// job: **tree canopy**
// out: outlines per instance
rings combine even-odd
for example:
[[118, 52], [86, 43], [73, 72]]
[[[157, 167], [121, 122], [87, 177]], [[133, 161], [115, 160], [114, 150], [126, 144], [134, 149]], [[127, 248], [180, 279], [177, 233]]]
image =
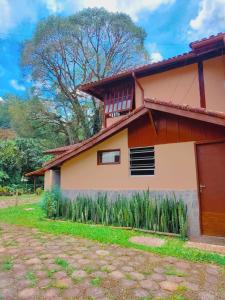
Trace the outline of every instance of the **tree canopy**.
[[[39, 22], [32, 38], [25, 42], [22, 53], [22, 65], [36, 84], [35, 92], [43, 97], [48, 98], [51, 112], [48, 115], [47, 121], [51, 123], [56, 121], [61, 122], [60, 126], [65, 127], [68, 137], [68, 143], [73, 143], [81, 139], [86, 138], [93, 134], [100, 129], [101, 123], [101, 105], [94, 98], [85, 96], [79, 92], [79, 86], [85, 82], [100, 79], [129, 67], [142, 63], [146, 60], [146, 52], [144, 46], [145, 34], [144, 30], [135, 24], [128, 15], [121, 13], [111, 13], [102, 8], [88, 8], [68, 17], [58, 16], [52, 16], [43, 21]], [[43, 115], [36, 115], [42, 119]]]

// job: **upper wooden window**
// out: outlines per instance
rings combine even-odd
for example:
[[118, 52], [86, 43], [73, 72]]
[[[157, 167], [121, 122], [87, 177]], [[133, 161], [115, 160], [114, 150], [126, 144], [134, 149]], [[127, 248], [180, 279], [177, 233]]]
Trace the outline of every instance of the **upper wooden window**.
[[116, 149], [117, 150], [108, 150], [98, 151], [97, 154], [97, 163], [102, 165], [105, 164], [119, 164], [120, 162], [120, 150]]
[[123, 113], [124, 112], [131, 111], [133, 106], [134, 91], [133, 84], [134, 83], [126, 83], [124, 84], [116, 87], [112, 87], [105, 95], [104, 100], [105, 114], [114, 116], [114, 115]]

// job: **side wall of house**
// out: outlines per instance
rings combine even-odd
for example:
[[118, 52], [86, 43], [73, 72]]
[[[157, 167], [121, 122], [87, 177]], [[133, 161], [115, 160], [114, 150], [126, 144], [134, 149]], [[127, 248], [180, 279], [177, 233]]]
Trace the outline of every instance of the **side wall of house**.
[[[139, 79], [139, 81], [142, 86], [144, 90], [144, 94], [145, 98], [154, 98], [165, 101], [171, 101], [175, 103], [184, 104], [188, 104], [195, 107], [200, 105], [200, 99], [198, 77], [198, 68], [197, 64], [193, 64], [187, 66], [181, 67], [160, 73], [144, 77]], [[141, 94], [140, 89], [137, 85], [135, 89], [136, 93], [136, 105], [138, 108], [141, 104]]]
[[[140, 78], [139, 81], [144, 89], [144, 94], [145, 98], [154, 98], [165, 101], [171, 101], [180, 104], [187, 104], [194, 107], [200, 107], [199, 79], [198, 78], [198, 63], [182, 67], [156, 74]], [[224, 76], [225, 60], [223, 55], [218, 57], [203, 61], [203, 70], [205, 93], [206, 109], [225, 112], [225, 81]], [[135, 89], [136, 107], [142, 106], [142, 101], [140, 88], [136, 85]]]
[[[61, 189], [90, 189], [99, 190], [103, 189], [110, 190], [131, 190], [129, 189], [139, 190], [148, 189], [155, 190], [159, 189], [164, 190], [196, 190], [196, 178], [195, 165], [194, 146], [193, 142], [168, 144], [155, 146], [155, 151], [156, 167], [154, 176], [130, 176], [129, 171], [129, 160], [128, 137], [127, 129], [122, 131], [105, 141], [76, 157], [64, 163], [61, 167]], [[118, 165], [97, 165], [97, 150], [121, 149], [121, 163]]]
[[[147, 190], [148, 188], [153, 196], [165, 195], [180, 198], [186, 203], [188, 208], [189, 228], [189, 235], [194, 236], [199, 235], [200, 231], [199, 222], [199, 209], [197, 191], [196, 166], [195, 158], [194, 143], [190, 142], [176, 143], [160, 145], [155, 146], [155, 176], [130, 176], [129, 167], [128, 131], [126, 129], [89, 150], [66, 162], [61, 167], [61, 188], [65, 196], [74, 199], [78, 194], [95, 195], [99, 192], [107, 192], [112, 199], [118, 194], [130, 195], [136, 191]], [[121, 149], [121, 163], [114, 165], [97, 165], [97, 150], [108, 150], [111, 149]]]
[[53, 170], [47, 170], [44, 175], [44, 189], [45, 191], [51, 189], [53, 184], [52, 171]]
[[60, 186], [60, 171], [58, 170], [53, 170], [49, 169], [51, 170], [46, 171], [44, 177], [44, 189], [45, 191], [48, 190], [52, 189], [54, 186]]
[[207, 60], [203, 62], [203, 69], [204, 75], [205, 89], [206, 107], [210, 110], [220, 111], [225, 112], [225, 58], [224, 56], [220, 56], [212, 59]]

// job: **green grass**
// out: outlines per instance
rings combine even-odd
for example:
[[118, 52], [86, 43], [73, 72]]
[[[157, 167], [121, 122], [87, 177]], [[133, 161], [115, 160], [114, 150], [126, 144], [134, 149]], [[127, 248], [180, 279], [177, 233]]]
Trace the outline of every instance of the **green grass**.
[[94, 286], [100, 286], [102, 282], [102, 279], [98, 277], [95, 277], [97, 278], [93, 278], [91, 281], [91, 284]]
[[[179, 238], [163, 237], [166, 241], [164, 245], [160, 247], [152, 247], [134, 244], [128, 241], [130, 237], [144, 234], [129, 230], [117, 229], [108, 226], [81, 224], [83, 223], [74, 223], [70, 221], [59, 221], [61, 220], [54, 221], [45, 219], [44, 215], [38, 204], [33, 204], [31, 205], [26, 205], [15, 207], [11, 207], [0, 210], [0, 222], [4, 223], [20, 225], [39, 229], [40, 231], [57, 235], [62, 235], [62, 234], [75, 236], [85, 238], [107, 244], [116, 244], [125, 247], [138, 249], [155, 253], [161, 255], [171, 256], [187, 260], [189, 261], [213, 263], [218, 265], [225, 266], [225, 256], [218, 254], [185, 247], [185, 242]], [[32, 206], [33, 210], [26, 211], [25, 209]]]
[[4, 271], [8, 271], [12, 269], [13, 265], [12, 261], [9, 259], [8, 259], [4, 261], [3, 262], [1, 266], [1, 269]]
[[28, 271], [25, 276], [26, 279], [30, 281], [31, 286], [34, 287], [37, 283], [37, 279], [35, 274], [33, 273], [35, 272], [29, 271]]
[[72, 274], [73, 270], [74, 272], [74, 268], [72, 268], [66, 260], [59, 257], [56, 257], [55, 261], [55, 265], [56, 264], [62, 268], [66, 273], [67, 271], [67, 274]]
[[165, 267], [165, 271], [164, 274], [167, 275], [172, 275], [180, 277], [184, 277], [188, 275], [183, 272], [181, 272], [177, 270], [172, 266], [167, 266], [169, 267]]

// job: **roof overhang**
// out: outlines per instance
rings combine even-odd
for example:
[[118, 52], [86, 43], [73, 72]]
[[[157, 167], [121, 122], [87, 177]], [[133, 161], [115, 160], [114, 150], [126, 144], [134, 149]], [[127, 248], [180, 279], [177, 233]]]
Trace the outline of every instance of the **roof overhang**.
[[209, 37], [209, 38], [194, 42], [190, 44], [192, 51], [155, 63], [148, 64], [138, 67], [126, 70], [119, 73], [100, 80], [88, 83], [81, 85], [80, 90], [101, 100], [103, 100], [105, 90], [109, 88], [112, 84], [118, 84], [122, 80], [132, 80], [132, 74], [134, 73], [137, 78], [139, 78], [167, 71], [176, 68], [182, 67], [190, 64], [197, 63], [200, 61], [209, 59], [218, 56], [223, 55], [225, 50], [225, 33], [221, 33], [217, 35]]
[[143, 106], [137, 109], [115, 123], [109, 127], [104, 129], [94, 136], [83, 142], [77, 148], [73, 148], [49, 161], [40, 169], [33, 172], [26, 174], [26, 176], [41, 176], [46, 171], [62, 164], [66, 161], [76, 156], [102, 142], [113, 135], [122, 130], [128, 127], [128, 125], [138, 119], [142, 116], [148, 113], [154, 111], [162, 112], [191, 119], [197, 120], [225, 127], [225, 114], [220, 112], [211, 111], [201, 108], [194, 108], [190, 106], [181, 105], [170, 102], [156, 100], [154, 99], [145, 99]]

